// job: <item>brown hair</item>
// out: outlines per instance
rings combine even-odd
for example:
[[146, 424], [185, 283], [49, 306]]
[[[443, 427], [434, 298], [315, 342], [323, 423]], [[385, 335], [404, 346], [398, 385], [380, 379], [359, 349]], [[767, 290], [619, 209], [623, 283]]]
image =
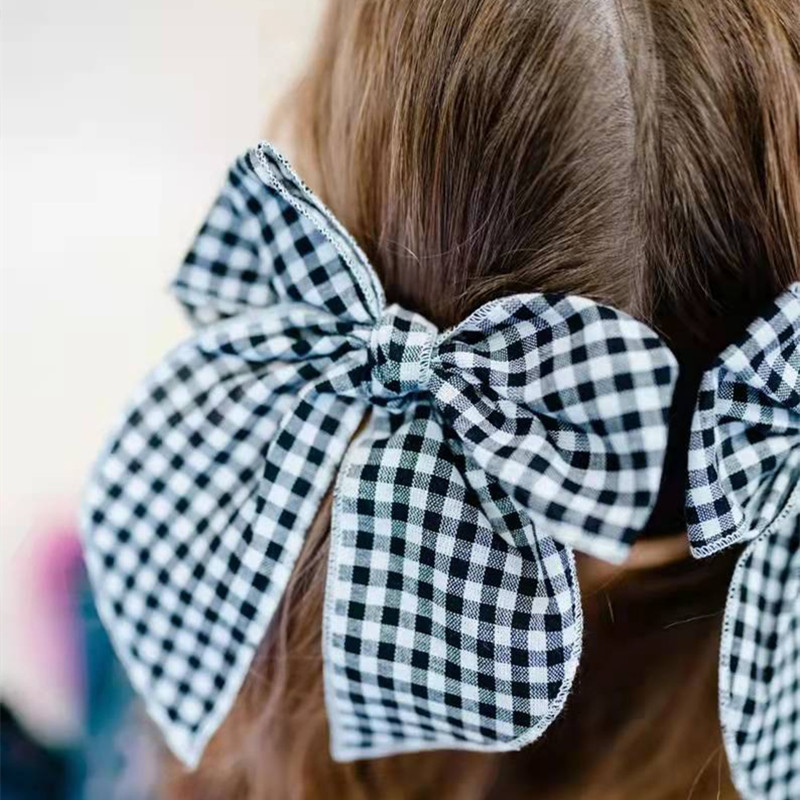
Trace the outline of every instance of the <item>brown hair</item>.
[[[699, 371], [775, 294], [800, 275], [800, 10], [793, 0], [337, 0], [330, 5], [309, 71], [292, 100], [292, 137], [302, 174], [360, 242], [382, 278], [389, 299], [424, 314], [441, 326], [451, 325], [488, 298], [521, 291], [566, 291], [588, 296], [626, 310], [659, 330], [680, 357], [682, 374], [672, 427], [668, 473], [652, 526], [678, 531], [688, 415]], [[641, 574], [625, 574], [584, 600], [587, 625], [584, 661], [565, 712], [541, 741], [515, 754], [423, 753], [345, 765], [330, 761], [322, 693], [320, 632], [330, 512], [326, 507], [313, 525], [281, 606], [233, 711], [211, 744], [197, 772], [185, 775], [175, 764], [164, 773], [166, 797], [249, 800], [569, 798], [658, 800], [734, 796], [725, 767], [716, 709], [717, 640], [732, 556], [682, 563]]]

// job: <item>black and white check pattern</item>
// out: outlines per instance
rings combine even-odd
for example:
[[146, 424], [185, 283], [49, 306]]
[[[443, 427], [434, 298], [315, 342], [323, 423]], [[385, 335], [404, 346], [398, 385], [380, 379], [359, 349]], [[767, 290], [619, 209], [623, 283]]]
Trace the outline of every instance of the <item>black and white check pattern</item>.
[[[404, 415], [380, 415], [351, 448], [337, 487], [328, 595], [332, 608], [325, 621], [326, 683], [334, 758], [344, 760], [445, 747], [497, 750], [515, 748], [535, 739], [561, 709], [574, 677], [581, 646], [581, 607], [571, 551], [546, 535], [534, 540], [531, 522], [501, 489], [487, 480], [474, 480], [480, 468], [466, 456], [458, 438], [444, 429], [430, 403], [418, 402]], [[510, 533], [533, 543], [524, 553], [505, 543]], [[503, 539], [496, 534], [503, 514]]]
[[723, 630], [720, 678], [721, 717], [729, 760], [737, 787], [746, 800], [793, 800], [800, 797], [800, 284], [795, 284], [750, 326], [742, 341], [726, 349], [702, 382], [692, 430], [687, 515], [690, 539], [695, 556], [707, 556], [741, 541], [750, 542], [738, 562], [728, 599]]
[[[178, 756], [193, 765], [232, 704], [286, 586], [306, 532], [328, 490], [334, 484], [331, 555], [324, 620], [326, 693], [334, 756], [345, 760], [438, 746], [503, 751], [536, 739], [560, 710], [573, 681], [581, 646], [581, 613], [571, 546], [613, 560], [621, 559], [652, 510], [659, 487], [676, 366], [672, 356], [651, 330], [623, 314], [580, 298], [532, 294], [490, 302], [454, 329], [441, 334], [421, 316], [385, 302], [379, 281], [357, 245], [269, 145], [263, 144], [235, 163], [175, 282], [175, 290], [200, 330], [168, 356], [139, 389], [96, 467], [86, 498], [84, 520], [86, 555], [102, 616], [135, 685]], [[350, 442], [367, 414], [370, 423]]]
[[783, 467], [786, 459], [800, 447], [800, 286], [798, 282], [778, 298], [764, 315], [754, 321], [741, 341], [727, 348], [703, 378], [692, 427], [689, 455], [689, 489], [687, 497], [687, 519], [691, 544], [695, 555], [702, 556], [717, 552], [736, 542], [749, 539], [769, 526], [782, 510], [798, 484], [798, 475]]
[[[734, 574], [725, 613], [720, 662], [720, 708], [727, 753], [736, 785], [745, 800], [794, 800], [800, 796], [800, 513], [785, 515], [769, 533], [754, 540], [743, 553]], [[800, 469], [800, 459], [796, 459], [795, 469]]]

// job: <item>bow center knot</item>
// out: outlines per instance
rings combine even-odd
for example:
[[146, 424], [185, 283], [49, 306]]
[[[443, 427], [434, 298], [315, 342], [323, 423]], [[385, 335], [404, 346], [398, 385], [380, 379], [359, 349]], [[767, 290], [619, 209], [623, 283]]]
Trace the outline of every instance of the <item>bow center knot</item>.
[[389, 407], [401, 407], [409, 396], [423, 391], [427, 388], [431, 370], [431, 358], [438, 332], [437, 328], [422, 316], [393, 304], [384, 313], [372, 331], [369, 346], [369, 393], [372, 402]]

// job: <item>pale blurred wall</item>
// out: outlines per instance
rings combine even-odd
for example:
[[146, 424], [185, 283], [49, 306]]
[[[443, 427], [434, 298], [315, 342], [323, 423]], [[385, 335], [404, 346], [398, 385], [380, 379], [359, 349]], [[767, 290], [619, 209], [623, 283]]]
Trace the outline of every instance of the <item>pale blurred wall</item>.
[[36, 549], [52, 526], [72, 521], [84, 476], [109, 427], [137, 379], [186, 332], [184, 321], [164, 289], [234, 156], [261, 137], [271, 105], [288, 87], [310, 45], [323, 0], [3, 0], [0, 22], [2, 36], [0, 262], [0, 695], [12, 699], [34, 726], [57, 737], [74, 725], [74, 709], [30, 638], [31, 618], [41, 606], [31, 572]]

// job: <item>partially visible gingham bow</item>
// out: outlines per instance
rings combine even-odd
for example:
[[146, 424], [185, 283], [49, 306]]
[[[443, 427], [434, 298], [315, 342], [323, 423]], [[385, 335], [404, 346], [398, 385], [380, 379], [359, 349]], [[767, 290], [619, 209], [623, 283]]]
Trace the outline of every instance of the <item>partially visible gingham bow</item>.
[[[325, 683], [333, 755], [340, 761], [431, 748], [514, 749], [536, 738], [558, 714], [569, 691], [580, 655], [582, 616], [571, 546], [607, 560], [622, 560], [653, 509], [661, 476], [676, 366], [668, 349], [646, 325], [583, 298], [528, 293], [488, 303], [451, 331], [439, 333], [424, 317], [385, 303], [380, 282], [357, 245], [269, 145], [263, 144], [236, 162], [175, 283], [175, 291], [200, 331], [175, 350], [141, 387], [96, 468], [85, 506], [86, 555], [101, 614], [136, 687], [177, 755], [192, 766], [227, 713], [273, 616], [311, 522], [331, 487], [334, 498], [323, 636]], [[756, 447], [735, 470], [719, 468], [733, 446], [745, 453], [717, 420], [701, 416], [703, 462], [693, 450], [694, 537], [729, 538], [729, 532], [707, 528], [722, 517], [717, 485], [763, 484], [767, 472], [778, 486], [797, 459], [797, 424], [781, 429], [787, 448], [769, 451], [775, 465], [754, 475], [766, 452]], [[777, 393], [767, 428], [778, 431], [786, 398]], [[720, 414], [720, 392], [699, 404], [709, 414]], [[795, 519], [782, 551], [787, 562], [797, 528]], [[786, 362], [796, 364], [796, 350], [784, 349]], [[750, 507], [752, 492], [748, 488], [740, 505]], [[785, 502], [774, 516], [788, 520]]]
[[720, 666], [720, 703], [726, 746], [736, 785], [744, 797], [762, 800], [792, 800], [800, 797], [800, 283], [792, 285], [748, 330], [742, 341], [726, 349], [702, 381], [693, 427], [689, 455], [689, 487], [687, 509], [690, 542], [697, 558], [707, 556], [740, 542], [749, 542], [738, 562], [731, 585], [724, 619]]

